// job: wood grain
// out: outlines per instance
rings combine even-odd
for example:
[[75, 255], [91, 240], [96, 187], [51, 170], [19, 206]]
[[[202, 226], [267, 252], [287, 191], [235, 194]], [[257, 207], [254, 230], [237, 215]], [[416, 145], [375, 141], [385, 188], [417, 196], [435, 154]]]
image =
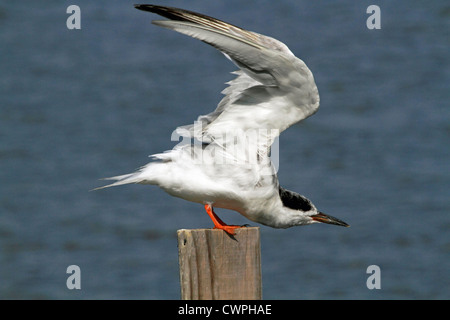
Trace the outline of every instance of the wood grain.
[[258, 226], [236, 229], [236, 236], [231, 236], [222, 230], [208, 229], [178, 230], [178, 242], [180, 273], [181, 298], [187, 300], [217, 300], [230, 299], [234, 300], [249, 299], [262, 299], [261, 263], [260, 234]]

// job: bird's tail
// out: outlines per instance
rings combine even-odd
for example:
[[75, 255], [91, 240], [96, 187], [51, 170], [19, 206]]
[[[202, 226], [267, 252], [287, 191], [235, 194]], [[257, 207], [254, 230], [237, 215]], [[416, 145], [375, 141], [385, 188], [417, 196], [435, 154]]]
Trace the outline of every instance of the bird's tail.
[[127, 174], [123, 175], [105, 178], [101, 179], [102, 180], [112, 180], [116, 181], [110, 184], [93, 189], [93, 191], [116, 186], [127, 184], [138, 183], [142, 182], [142, 178], [140, 176], [140, 172], [136, 172], [136, 173]]
[[159, 185], [161, 182], [161, 177], [166, 177], [168, 168], [170, 171], [170, 164], [168, 167], [168, 163], [172, 162], [173, 157], [175, 157], [185, 149], [175, 148], [173, 150], [159, 154], [155, 154], [150, 156], [153, 161], [143, 166], [133, 173], [105, 178], [100, 180], [111, 180], [116, 181], [110, 184], [93, 189], [94, 190], [98, 190], [106, 188], [128, 184], [138, 184]]

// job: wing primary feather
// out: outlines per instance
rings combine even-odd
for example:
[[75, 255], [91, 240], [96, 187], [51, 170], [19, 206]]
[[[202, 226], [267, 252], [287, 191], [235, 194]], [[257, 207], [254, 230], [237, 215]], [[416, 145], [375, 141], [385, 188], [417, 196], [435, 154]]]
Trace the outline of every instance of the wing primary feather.
[[255, 139], [251, 140], [258, 146], [257, 151], [260, 156], [267, 155], [274, 140], [279, 134], [293, 124], [302, 120], [315, 113], [319, 106], [319, 94], [312, 74], [304, 62], [293, 55], [286, 45], [276, 39], [246, 30], [206, 15], [182, 9], [155, 5], [140, 4], [134, 6], [138, 9], [155, 13], [169, 19], [153, 21], [156, 25], [174, 30], [202, 41], [221, 51], [225, 56], [236, 64], [241, 70], [236, 73], [237, 77], [228, 83], [228, 87], [223, 90], [224, 97], [214, 111], [206, 115], [200, 116], [194, 124], [177, 128], [177, 132], [182, 136], [189, 136], [196, 139], [223, 145], [227, 145], [233, 141], [233, 137], [225, 138], [231, 132], [263, 131], [268, 133], [262, 134], [262, 139]]

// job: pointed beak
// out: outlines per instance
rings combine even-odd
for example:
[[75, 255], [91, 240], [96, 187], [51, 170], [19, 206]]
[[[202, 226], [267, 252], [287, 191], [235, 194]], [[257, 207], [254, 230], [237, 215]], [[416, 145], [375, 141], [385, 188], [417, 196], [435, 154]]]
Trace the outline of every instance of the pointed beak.
[[313, 215], [310, 217], [315, 221], [323, 223], [331, 224], [336, 225], [347, 227], [349, 227], [350, 226], [346, 223], [336, 218], [325, 214], [321, 212], [317, 213], [319, 214]]

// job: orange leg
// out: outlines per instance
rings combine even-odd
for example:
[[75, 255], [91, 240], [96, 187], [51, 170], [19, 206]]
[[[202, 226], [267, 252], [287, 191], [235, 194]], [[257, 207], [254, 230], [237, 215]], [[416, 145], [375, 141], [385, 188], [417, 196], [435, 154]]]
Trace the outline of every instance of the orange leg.
[[228, 225], [225, 223], [215, 214], [211, 205], [205, 204], [205, 209], [207, 213], [213, 222], [214, 224], [214, 229], [221, 229], [231, 235], [235, 235], [235, 231], [234, 230], [238, 228], [242, 228], [242, 226]]

